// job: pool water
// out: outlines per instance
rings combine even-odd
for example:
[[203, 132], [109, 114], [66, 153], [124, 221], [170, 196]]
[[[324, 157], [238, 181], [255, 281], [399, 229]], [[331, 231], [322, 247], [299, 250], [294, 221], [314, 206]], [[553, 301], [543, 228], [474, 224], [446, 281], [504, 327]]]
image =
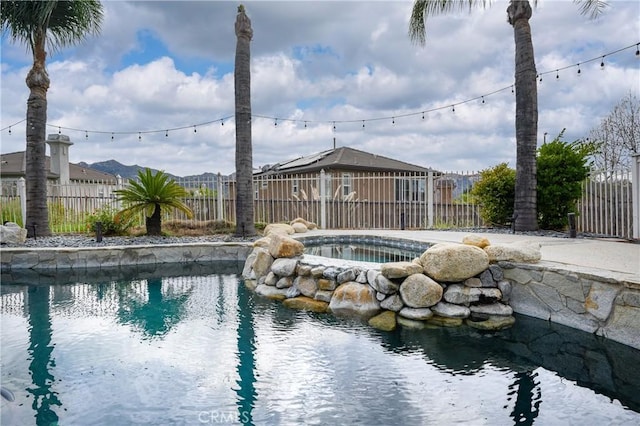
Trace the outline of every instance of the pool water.
[[305, 245], [304, 254], [347, 260], [380, 263], [406, 261], [411, 261], [422, 254], [425, 250], [416, 250], [375, 244], [353, 243], [331, 243], [333, 244], [311, 245]]
[[50, 277], [30, 275], [11, 277], [11, 284], [3, 275], [1, 303], [1, 384], [15, 394], [15, 402], [2, 401], [1, 425], [242, 424], [285, 425], [310, 424], [415, 425], [474, 424], [500, 425], [523, 424], [640, 424], [640, 351], [578, 331], [519, 315], [512, 329], [488, 333], [464, 327], [380, 332], [357, 320], [291, 310], [247, 290], [238, 274], [241, 264], [215, 264], [195, 266], [167, 265], [153, 269], [70, 273]]

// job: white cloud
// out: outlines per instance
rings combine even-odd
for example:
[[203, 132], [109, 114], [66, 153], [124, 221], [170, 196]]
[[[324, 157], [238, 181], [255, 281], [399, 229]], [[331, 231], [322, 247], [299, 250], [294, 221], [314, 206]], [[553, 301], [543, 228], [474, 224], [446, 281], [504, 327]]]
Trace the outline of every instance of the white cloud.
[[[513, 30], [506, 21], [506, 2], [497, 3], [487, 10], [429, 19], [426, 47], [412, 46], [407, 33], [411, 2], [253, 2], [246, 5], [255, 30], [252, 45], [252, 113], [280, 119], [275, 127], [274, 120], [254, 117], [252, 130], [255, 167], [331, 148], [335, 143], [442, 170], [462, 169], [477, 170], [505, 161], [515, 165], [513, 74], [514, 70]], [[50, 55], [48, 69], [51, 80], [48, 111], [51, 134], [63, 126], [74, 142], [70, 160], [92, 162], [110, 160], [153, 167], [180, 175], [234, 171], [235, 139], [233, 120], [194, 127], [234, 113], [233, 63], [236, 39], [233, 30], [237, 4], [230, 2], [105, 2], [106, 16], [101, 36], [73, 49]], [[628, 17], [639, 15], [640, 5], [632, 1], [616, 1], [602, 18], [592, 22], [580, 15], [574, 2], [540, 2], [531, 21], [538, 72], [550, 71], [539, 85], [539, 139], [554, 137], [566, 126], [565, 141], [585, 137], [627, 92], [640, 93], [640, 63], [633, 48], [605, 58], [605, 71], [600, 71], [599, 60], [581, 65], [580, 77], [575, 67], [559, 71], [557, 80], [554, 71], [637, 42], [640, 23]], [[23, 46], [13, 46], [2, 40], [2, 128], [24, 119], [28, 92], [24, 82], [31, 59]], [[1, 134], [3, 152], [24, 150], [24, 122]], [[508, 89], [464, 104], [466, 100], [504, 88]], [[157, 45], [145, 45], [142, 34], [150, 34]], [[187, 127], [183, 130], [163, 131], [175, 127]]]

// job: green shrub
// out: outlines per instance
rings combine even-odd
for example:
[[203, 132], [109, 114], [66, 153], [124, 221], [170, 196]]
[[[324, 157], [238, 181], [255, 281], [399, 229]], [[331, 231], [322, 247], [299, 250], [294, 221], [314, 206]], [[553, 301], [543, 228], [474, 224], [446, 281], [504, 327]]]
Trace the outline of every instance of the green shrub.
[[537, 166], [537, 200], [538, 224], [543, 229], [552, 229], [561, 230], [567, 227], [568, 221], [568, 213], [576, 212], [576, 203], [582, 196], [581, 182], [588, 176], [587, 158], [591, 153], [590, 148], [577, 141], [570, 144], [561, 141], [563, 132], [551, 142], [544, 144], [538, 149]]
[[502, 163], [492, 168], [486, 169], [480, 172], [480, 180], [472, 187], [471, 194], [474, 200], [481, 205], [480, 214], [486, 224], [505, 225], [510, 222], [513, 214], [515, 191], [515, 182], [516, 174], [515, 170], [508, 167], [507, 163]]
[[127, 231], [134, 225], [135, 217], [130, 215], [117, 215], [117, 210], [109, 206], [107, 206], [96, 211], [87, 217], [87, 232], [96, 233], [96, 222], [102, 222], [102, 234], [106, 236], [123, 235], [127, 234]]
[[12, 222], [17, 224], [23, 228], [22, 213], [19, 199], [15, 199], [8, 201], [3, 200], [3, 201], [0, 205], [0, 223], [3, 224], [6, 222]]

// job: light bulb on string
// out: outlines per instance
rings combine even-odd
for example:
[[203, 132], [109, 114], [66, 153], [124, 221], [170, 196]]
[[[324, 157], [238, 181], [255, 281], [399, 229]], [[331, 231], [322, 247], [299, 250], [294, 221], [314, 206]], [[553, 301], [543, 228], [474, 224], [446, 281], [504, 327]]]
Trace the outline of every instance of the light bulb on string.
[[307, 128], [307, 121], [304, 121], [304, 128]]
[[88, 139], [88, 131], [85, 130], [85, 139]]
[[605, 66], [604, 60], [605, 56], [602, 56], [600, 67], [601, 67], [601, 70], [603, 70]]
[[511, 87], [511, 93], [514, 94], [515, 93], [513, 84]]
[[542, 83], [542, 74], [540, 74], [539, 77], [539, 82]]
[[331, 124], [333, 124], [333, 132], [336, 132], [336, 128], [335, 121]]
[[455, 105], [452, 105], [452, 112], [455, 113]]
[[9, 126], [9, 129], [8, 132], [10, 136], [12, 133], [11, 126]]
[[111, 141], [114, 141], [114, 134], [112, 131], [111, 136]]
[[485, 104], [485, 100], [483, 95], [481, 98], [482, 98], [482, 102], [480, 103]]
[[392, 117], [392, 124], [395, 124], [395, 117]]
[[422, 120], [426, 119], [425, 118], [425, 113], [423, 110], [422, 115]]
[[166, 130], [165, 133], [165, 137], [168, 137], [168, 130]]
[[640, 44], [639, 42], [636, 46], [636, 50], [635, 55], [638, 57], [640, 57]]
[[59, 136], [61, 133], [61, 129], [59, 126], [58, 131]]
[[197, 129], [195, 124], [193, 127], [194, 133], [197, 133]]
[[139, 132], [139, 137], [138, 138], [140, 142], [141, 140], [141, 132]]
[[362, 123], [362, 127], [364, 130], [365, 126], [365, 120], [363, 120]]
[[275, 118], [274, 122], [274, 126], [277, 127], [278, 123], [277, 122], [277, 118]]
[[577, 73], [579, 75], [581, 74], [580, 63], [577, 64], [578, 68]]
[[220, 122], [221, 122], [221, 126], [224, 126], [224, 119], [221, 119]]
[[556, 70], [556, 78], [558, 81], [559, 77], [559, 72], [560, 71]]

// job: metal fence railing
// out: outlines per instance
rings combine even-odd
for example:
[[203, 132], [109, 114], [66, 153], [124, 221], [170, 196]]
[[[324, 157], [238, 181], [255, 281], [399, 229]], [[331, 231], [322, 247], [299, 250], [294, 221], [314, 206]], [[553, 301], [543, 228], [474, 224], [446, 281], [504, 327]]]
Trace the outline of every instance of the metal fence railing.
[[[327, 229], [426, 229], [480, 227], [484, 225], [480, 215], [480, 206], [471, 202], [468, 192], [479, 177], [477, 173], [357, 173], [321, 173], [298, 175], [258, 175], [254, 177], [254, 215], [256, 222], [272, 223], [289, 221], [300, 216]], [[630, 171], [593, 172], [583, 185], [583, 195], [578, 204], [577, 227], [579, 232], [632, 239], [633, 212], [632, 179]], [[128, 184], [120, 178], [117, 182], [77, 182], [65, 185], [50, 184], [47, 193], [51, 228], [53, 233], [70, 233], [87, 232], [87, 218], [105, 208], [116, 210], [121, 208], [113, 191]], [[188, 190], [189, 196], [183, 200], [194, 212], [193, 222], [224, 220], [233, 222], [235, 218], [235, 181], [227, 176], [209, 174], [202, 178], [180, 179], [176, 182]], [[22, 225], [24, 181], [3, 182], [0, 209], [3, 221], [12, 221]], [[183, 213], [170, 213], [164, 217], [187, 220]]]

